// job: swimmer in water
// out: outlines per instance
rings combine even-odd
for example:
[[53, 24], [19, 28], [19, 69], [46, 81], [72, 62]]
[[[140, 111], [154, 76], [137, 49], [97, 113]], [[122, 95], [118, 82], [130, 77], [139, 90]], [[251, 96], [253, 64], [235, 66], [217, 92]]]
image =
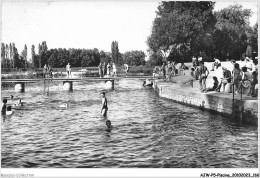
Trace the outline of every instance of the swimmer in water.
[[101, 112], [103, 117], [106, 117], [107, 115], [107, 109], [108, 111], [107, 102], [107, 98], [105, 96], [105, 92], [101, 92], [100, 94], [102, 99], [102, 103]]
[[13, 99], [15, 97], [12, 95], [10, 95], [10, 99]]
[[22, 104], [21, 99], [19, 99], [15, 105], [20, 107], [23, 106], [23, 102]]
[[68, 107], [68, 103], [63, 103], [65, 104], [62, 104], [58, 107], [63, 108], [67, 108]]
[[112, 127], [111, 122], [112, 121], [108, 120], [106, 122], [107, 131], [111, 131]]
[[6, 115], [10, 115], [13, 114], [12, 107], [10, 106], [8, 106], [6, 111]]
[[1, 110], [4, 115], [6, 113], [7, 105], [7, 99], [3, 99], [3, 103], [2, 110]]

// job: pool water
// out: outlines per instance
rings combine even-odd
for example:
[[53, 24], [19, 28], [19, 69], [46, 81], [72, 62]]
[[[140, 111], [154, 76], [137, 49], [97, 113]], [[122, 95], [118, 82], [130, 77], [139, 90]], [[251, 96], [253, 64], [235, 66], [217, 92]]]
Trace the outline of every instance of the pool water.
[[[193, 167], [200, 168], [257, 168], [258, 158], [258, 134], [256, 126], [242, 124], [229, 118], [176, 103], [159, 97], [152, 88], [143, 88], [141, 80], [123, 79], [115, 82], [115, 91], [106, 91], [106, 96], [108, 100], [108, 119], [112, 121], [113, 128], [110, 132], [106, 130], [105, 123], [101, 115], [101, 99], [99, 94], [104, 88], [104, 82], [73, 82], [74, 92], [62, 91], [62, 82], [52, 82], [49, 87], [50, 94], [45, 96], [43, 84], [26, 84], [25, 93], [14, 93], [14, 88], [8, 88], [2, 91], [2, 97], [14, 94], [15, 98], [20, 97], [24, 103], [24, 107], [15, 111], [12, 116], [2, 116], [1, 120], [2, 148], [2, 168], [19, 168], [30, 167], [51, 168], [55, 167], [64, 168], [70, 168], [87, 167], [91, 168], [100, 167], [106, 168], [111, 167], [136, 167], [162, 168], [166, 167], [175, 168], [189, 168]], [[63, 103], [68, 103], [68, 108], [59, 108]]]

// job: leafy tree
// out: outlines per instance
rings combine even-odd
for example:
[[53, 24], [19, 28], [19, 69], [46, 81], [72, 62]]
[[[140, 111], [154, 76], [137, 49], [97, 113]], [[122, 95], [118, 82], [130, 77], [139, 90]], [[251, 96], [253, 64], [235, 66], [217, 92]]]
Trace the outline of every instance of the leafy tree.
[[252, 47], [252, 51], [255, 52], [259, 51], [258, 50], [258, 23], [257, 23], [252, 27], [248, 26], [247, 33], [246, 31], [247, 37]]
[[39, 56], [38, 60], [39, 64], [38, 67], [41, 68], [41, 65], [42, 61], [41, 63], [42, 57], [42, 47], [40, 43], [39, 42], [38, 49], [38, 58]]
[[6, 54], [5, 45], [4, 43], [1, 43], [1, 66], [2, 68], [6, 68], [6, 59], [5, 52]]
[[10, 64], [11, 66], [10, 61], [10, 55], [9, 46], [10, 45], [6, 44], [5, 49], [5, 54], [6, 66], [4, 67], [9, 68], [11, 67]]
[[162, 65], [164, 61], [163, 62], [163, 57], [161, 53], [160, 52], [154, 53], [156, 52], [150, 52], [148, 62], [147, 60], [146, 65], [151, 66], [160, 66]]
[[38, 63], [37, 58], [35, 52], [35, 47], [33, 44], [31, 48], [32, 62], [32, 66], [34, 67], [38, 67], [39, 61]]
[[13, 68], [19, 68], [23, 67], [21, 61], [17, 48], [16, 48], [14, 43], [12, 43], [12, 50], [13, 64]]
[[159, 5], [156, 18], [154, 20], [151, 35], [147, 38], [147, 43], [149, 47], [149, 51], [155, 54], [159, 52], [163, 55], [164, 59], [169, 56], [170, 53], [179, 53], [178, 56], [180, 56], [181, 60], [185, 60], [184, 56], [181, 55], [182, 51], [188, 52], [193, 55], [198, 56], [202, 52], [206, 53], [211, 44], [212, 46], [211, 38], [211, 34], [214, 28], [214, 25], [216, 21], [214, 16], [212, 12], [214, 4], [213, 2], [207, 1], [194, 2], [188, 1], [183, 2], [181, 1], [171, 1], [169, 2], [163, 2]]
[[146, 56], [144, 52], [143, 51], [139, 51], [135, 50], [137, 51], [126, 51], [123, 55], [123, 59], [124, 63], [128, 64], [129, 65], [136, 65], [136, 66], [140, 65], [144, 65], [145, 63], [145, 58]]
[[214, 46], [213, 49], [215, 52], [215, 56], [221, 59], [232, 58], [236, 59], [240, 59], [241, 53], [245, 52], [246, 50], [247, 44], [247, 40], [249, 36], [247, 36], [247, 31], [250, 30], [249, 23], [249, 18], [252, 14], [251, 10], [247, 9], [242, 9], [242, 5], [232, 5], [219, 11], [215, 13], [215, 15], [217, 19], [217, 21], [213, 35]]
[[27, 48], [26, 43], [24, 49], [22, 52], [22, 57], [24, 61], [24, 67], [26, 68], [28, 64], [27, 57]]
[[113, 63], [118, 64], [122, 62], [123, 61], [119, 61], [119, 56], [120, 54], [118, 46], [118, 42], [117, 41], [113, 41], [111, 46], [112, 60]]

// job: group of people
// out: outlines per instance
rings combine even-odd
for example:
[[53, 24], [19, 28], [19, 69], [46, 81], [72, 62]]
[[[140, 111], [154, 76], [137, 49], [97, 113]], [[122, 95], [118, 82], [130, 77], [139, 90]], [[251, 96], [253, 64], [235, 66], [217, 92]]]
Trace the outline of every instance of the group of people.
[[104, 66], [100, 61], [99, 67], [98, 65], [99, 70], [99, 74], [100, 78], [103, 78], [105, 75], [110, 76], [112, 75], [115, 76], [117, 75], [117, 65], [116, 67], [115, 63], [109, 64], [111, 63], [104, 63]]
[[209, 71], [205, 65], [204, 67], [204, 63], [203, 61], [199, 61], [199, 66], [197, 66], [197, 63], [193, 62], [193, 67], [191, 70], [191, 75], [195, 80], [199, 80], [201, 93], [202, 92], [215, 91], [220, 92], [221, 88], [225, 89], [226, 84], [230, 83], [230, 87], [229, 90], [232, 94], [232, 90], [233, 84], [236, 88], [235, 94], [238, 95], [243, 87], [245, 88], [250, 87], [250, 92], [249, 90], [248, 96], [256, 97], [258, 92], [258, 62], [257, 60], [253, 60], [247, 57], [245, 59], [239, 62], [239, 63], [234, 60], [231, 60], [232, 68], [230, 71], [227, 67], [221, 66], [221, 62], [218, 59], [214, 58], [214, 62], [212, 65], [212, 71], [221, 67], [222, 68], [223, 76], [224, 77], [220, 78], [220, 83], [215, 75], [213, 78], [214, 82], [214, 83], [212, 87], [206, 88], [206, 80], [209, 74]]
[[[6, 98], [4, 98], [3, 101], [2, 107], [1, 111], [2, 115], [12, 115], [13, 113], [12, 107], [15, 108], [22, 107], [23, 105], [23, 104], [20, 98], [18, 98], [18, 101], [12, 105], [7, 105], [8, 99]], [[9, 99], [11, 99], [9, 100], [14, 100], [14, 96], [12, 95], [11, 94]]]
[[[108, 104], [107, 99], [105, 95], [105, 92], [101, 92], [100, 95], [102, 99], [101, 113], [104, 119], [105, 119], [105, 123], [106, 125], [107, 131], [111, 131], [112, 128], [111, 121], [107, 119]], [[2, 110], [1, 108], [2, 115], [12, 115], [13, 113], [12, 107], [14, 108], [23, 107], [23, 102], [22, 104], [21, 98], [18, 98], [18, 100], [15, 104], [11, 105], [8, 105], [8, 99], [6, 98], [3, 99]], [[14, 96], [12, 95], [11, 94], [9, 100], [14, 100]], [[61, 105], [58, 107], [68, 107], [67, 104], [65, 106]]]
[[[44, 78], [53, 78], [53, 73], [51, 72], [53, 72], [51, 67], [49, 66], [51, 65], [45, 64], [43, 68], [43, 74]], [[69, 76], [71, 76], [71, 66], [69, 62], [68, 63], [66, 66], [66, 72], [69, 79]], [[62, 72], [61, 73], [62, 75]]]
[[181, 73], [183, 71], [188, 69], [188, 67], [182, 62], [178, 70], [176, 66], [178, 64], [174, 61], [167, 61], [167, 63], [166, 65], [165, 61], [161, 67], [160, 69], [159, 66], [156, 66], [153, 71], [153, 76], [155, 76], [157, 70], [161, 71], [162, 73], [162, 77], [164, 81], [168, 81], [167, 80], [171, 81], [171, 77]]

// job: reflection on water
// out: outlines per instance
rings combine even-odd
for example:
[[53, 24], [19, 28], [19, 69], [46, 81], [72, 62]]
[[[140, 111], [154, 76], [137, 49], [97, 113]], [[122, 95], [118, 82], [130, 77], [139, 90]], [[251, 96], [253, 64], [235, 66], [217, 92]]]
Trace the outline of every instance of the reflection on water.
[[[238, 123], [227, 118], [175, 103], [158, 97], [152, 89], [142, 87], [142, 81], [138, 80], [124, 80], [116, 81], [115, 91], [107, 91], [108, 105], [108, 117], [112, 122], [113, 128], [111, 132], [106, 131], [105, 123], [100, 114], [101, 100], [98, 95], [104, 87], [104, 82], [87, 82], [81, 83], [73, 82], [74, 92], [62, 91], [62, 82], [52, 83], [49, 88], [50, 95], [44, 95], [43, 85], [27, 84], [25, 93], [14, 93], [13, 88], [2, 91], [2, 96], [17, 95], [23, 99], [25, 105], [22, 110], [16, 110], [12, 116], [2, 118], [1, 130], [2, 134], [2, 167], [7, 168], [36, 167], [61, 167], [65, 168], [72, 167], [166, 167], [178, 168], [195, 167], [217, 167], [238, 168], [247, 167], [256, 168], [258, 160], [257, 127]], [[58, 107], [65, 103], [69, 103], [67, 108]]]

